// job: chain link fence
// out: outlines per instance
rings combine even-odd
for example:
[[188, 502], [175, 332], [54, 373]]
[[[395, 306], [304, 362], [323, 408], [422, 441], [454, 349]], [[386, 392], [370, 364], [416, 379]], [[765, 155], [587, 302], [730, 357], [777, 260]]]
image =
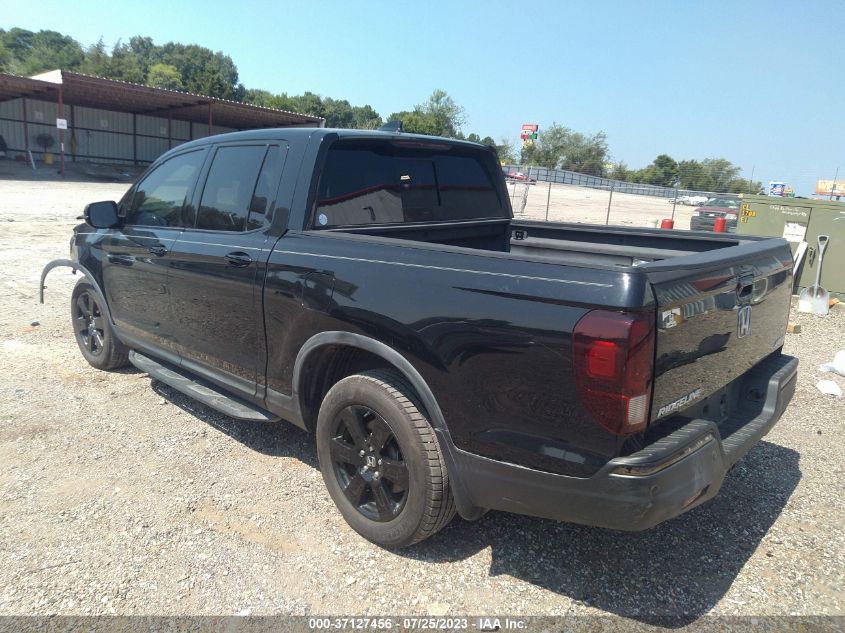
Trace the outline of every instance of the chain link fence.
[[672, 219], [676, 228], [689, 229], [691, 217], [699, 205], [712, 198], [738, 198], [737, 194], [698, 191], [627, 182], [565, 170], [515, 165], [503, 165], [514, 215], [520, 218], [564, 222], [576, 222], [656, 227], [663, 219]]

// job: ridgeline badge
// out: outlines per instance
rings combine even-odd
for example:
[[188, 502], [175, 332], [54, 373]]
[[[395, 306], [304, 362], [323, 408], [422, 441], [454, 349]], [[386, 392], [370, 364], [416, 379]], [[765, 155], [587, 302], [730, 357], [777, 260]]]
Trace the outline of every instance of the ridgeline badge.
[[660, 418], [673, 412], [681, 408], [702, 396], [702, 389], [697, 387], [697, 389], [673, 402], [663, 406], [659, 410], [656, 417]]

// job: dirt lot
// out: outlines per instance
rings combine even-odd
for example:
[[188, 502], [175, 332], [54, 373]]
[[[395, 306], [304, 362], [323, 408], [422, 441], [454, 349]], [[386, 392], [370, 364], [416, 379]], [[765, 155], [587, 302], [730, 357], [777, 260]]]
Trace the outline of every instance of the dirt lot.
[[69, 296], [76, 278], [61, 269], [49, 277], [46, 306], [37, 304], [39, 271], [48, 260], [67, 255], [70, 230], [85, 201], [118, 198], [126, 184], [0, 181], [0, 260], [3, 270], [0, 310], [0, 614], [268, 614], [272, 613], [391, 614], [615, 614], [646, 621], [653, 615], [680, 615], [691, 623], [706, 614], [845, 614], [845, 406], [845, 400], [821, 395], [815, 388], [820, 365], [845, 346], [845, 309], [824, 318], [797, 316], [804, 333], [787, 337], [786, 351], [802, 358], [797, 396], [778, 426], [733, 470], [718, 498], [645, 534], [625, 534], [493, 512], [474, 524], [457, 520], [433, 539], [400, 554], [381, 550], [352, 533], [334, 509], [317, 470], [314, 449], [307, 434], [282, 423], [252, 424], [236, 422], [187, 399], [132, 369], [106, 374], [90, 368], [78, 353], [69, 324]]
[[[661, 220], [672, 217], [673, 204], [665, 198], [614, 192], [611, 200], [609, 191], [567, 185], [540, 182], [530, 185], [509, 183], [508, 190], [516, 217], [535, 220], [545, 220], [548, 202], [548, 220], [554, 221], [604, 224], [608, 218], [608, 206], [610, 206], [609, 223], [626, 226], [653, 226]], [[689, 229], [691, 215], [695, 207], [677, 204], [674, 211], [675, 229]]]

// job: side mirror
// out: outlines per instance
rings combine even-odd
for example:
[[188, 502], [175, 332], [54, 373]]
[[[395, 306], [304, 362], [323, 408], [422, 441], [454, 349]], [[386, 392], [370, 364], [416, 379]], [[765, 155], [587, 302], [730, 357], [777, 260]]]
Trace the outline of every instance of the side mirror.
[[118, 206], [114, 201], [101, 201], [86, 205], [84, 212], [84, 219], [87, 224], [94, 228], [111, 228], [119, 225]]

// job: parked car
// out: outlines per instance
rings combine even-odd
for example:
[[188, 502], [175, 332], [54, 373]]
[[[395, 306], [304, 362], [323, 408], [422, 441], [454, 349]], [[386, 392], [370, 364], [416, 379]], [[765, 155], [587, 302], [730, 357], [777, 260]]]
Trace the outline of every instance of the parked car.
[[726, 231], [731, 232], [736, 231], [740, 203], [738, 199], [734, 198], [711, 198], [698, 209], [692, 212], [690, 223], [690, 229], [693, 230], [713, 231], [716, 218], [724, 218], [726, 221]]
[[670, 203], [674, 203], [683, 205], [698, 206], [702, 205], [709, 199], [707, 196], [687, 195], [683, 195], [676, 198], [671, 198], [667, 201]]
[[511, 181], [520, 182], [524, 182], [530, 184], [535, 184], [537, 179], [530, 178], [522, 172], [516, 172], [505, 172], [504, 175], [506, 180]]
[[208, 406], [245, 422], [285, 419], [312, 434], [325, 486], [351, 528], [383, 547], [407, 546], [435, 534], [457, 514], [472, 520], [492, 509], [623, 530], [643, 530], [698, 506], [717, 494], [729, 470], [774, 425], [794, 393], [798, 360], [782, 353], [792, 285], [792, 254], [785, 240], [602, 226], [515, 221], [495, 151], [476, 144], [409, 134], [346, 130], [285, 128], [223, 134], [185, 143], [159, 157], [118, 202], [92, 202], [72, 234], [70, 258], [50, 262], [42, 272], [41, 291], [50, 269], [66, 265], [84, 274], [71, 295], [71, 323], [81, 353], [91, 366], [107, 371], [130, 364]]

